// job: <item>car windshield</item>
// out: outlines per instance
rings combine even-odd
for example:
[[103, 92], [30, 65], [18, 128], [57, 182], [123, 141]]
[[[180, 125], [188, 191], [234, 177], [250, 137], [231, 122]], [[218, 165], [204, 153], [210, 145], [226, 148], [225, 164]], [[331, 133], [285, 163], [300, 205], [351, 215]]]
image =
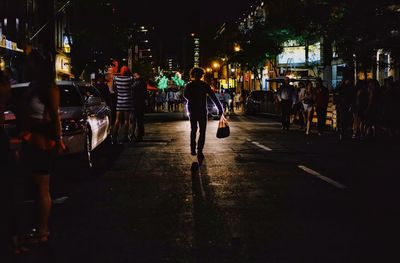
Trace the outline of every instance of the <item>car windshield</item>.
[[60, 107], [79, 107], [83, 105], [82, 97], [80, 95], [78, 91], [74, 86], [70, 85], [59, 85], [60, 93]]
[[264, 100], [264, 96], [265, 96], [264, 92], [260, 91], [255, 91], [251, 93], [252, 100], [253, 99], [258, 101], [263, 100]]

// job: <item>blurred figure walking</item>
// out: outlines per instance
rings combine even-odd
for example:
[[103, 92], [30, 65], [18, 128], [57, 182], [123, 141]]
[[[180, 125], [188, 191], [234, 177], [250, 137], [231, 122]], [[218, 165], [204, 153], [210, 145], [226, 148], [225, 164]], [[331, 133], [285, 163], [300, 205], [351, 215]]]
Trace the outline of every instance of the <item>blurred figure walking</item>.
[[353, 106], [355, 99], [355, 88], [353, 84], [353, 81], [350, 76], [350, 73], [345, 74], [343, 82], [336, 88], [335, 92], [334, 101], [336, 105], [337, 111], [337, 121], [338, 125], [339, 139], [342, 140], [346, 136], [348, 127], [351, 122], [351, 107]]
[[291, 84], [290, 86], [289, 78], [285, 76], [284, 81], [284, 82], [278, 90], [277, 95], [279, 103], [280, 101], [281, 109], [281, 116], [282, 130], [289, 130], [290, 126], [290, 118], [292, 107], [294, 94], [295, 92], [294, 88]]
[[324, 86], [321, 78], [318, 78], [316, 83], [315, 98], [315, 105], [317, 116], [318, 126], [317, 124], [318, 130], [318, 135], [322, 135], [324, 132], [326, 124], [327, 112], [328, 105], [329, 99], [329, 92], [328, 88]]
[[314, 114], [315, 96], [315, 92], [311, 81], [307, 81], [306, 83], [306, 87], [303, 89], [299, 95], [299, 98], [302, 103], [303, 107], [304, 118], [306, 126], [306, 132], [305, 130], [306, 135], [309, 135], [311, 127]]

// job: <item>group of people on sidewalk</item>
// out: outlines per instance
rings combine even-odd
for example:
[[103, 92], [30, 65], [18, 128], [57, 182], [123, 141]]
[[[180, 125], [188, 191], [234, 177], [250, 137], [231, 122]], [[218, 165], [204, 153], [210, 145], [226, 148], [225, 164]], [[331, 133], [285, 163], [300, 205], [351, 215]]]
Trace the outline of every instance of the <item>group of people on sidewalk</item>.
[[316, 86], [314, 87], [311, 81], [300, 82], [297, 89], [292, 85], [290, 83], [290, 79], [286, 76], [283, 83], [277, 91], [277, 98], [281, 107], [281, 116], [282, 130], [289, 130], [291, 124], [294, 116], [297, 115], [299, 119], [301, 129], [305, 128], [305, 134], [309, 136], [315, 111], [317, 114], [318, 123], [317, 126], [319, 135], [322, 135], [325, 129], [326, 118], [329, 98], [329, 91], [323, 84], [319, 77], [316, 81]]
[[378, 81], [373, 79], [362, 80], [358, 80], [355, 86], [351, 77], [347, 77], [335, 90], [334, 99], [337, 109], [337, 120], [339, 135], [341, 139], [351, 136], [354, 139], [364, 139], [368, 137], [374, 137], [379, 133], [391, 136], [398, 135], [400, 127], [400, 112], [397, 104], [397, 100], [400, 96], [400, 81], [394, 81], [392, 77], [386, 78], [381, 86]]
[[150, 104], [149, 111], [152, 112], [175, 112], [179, 111], [183, 109], [183, 101], [184, 103], [183, 93], [181, 89], [167, 88], [169, 89], [154, 91], [150, 96]]
[[116, 113], [111, 135], [111, 139], [113, 143], [120, 143], [119, 136], [120, 128], [122, 128], [124, 135], [124, 141], [142, 141], [144, 134], [144, 115], [146, 107], [146, 100], [148, 96], [147, 91], [147, 83], [141, 76], [141, 72], [136, 71], [132, 74], [127, 66], [122, 66], [120, 72], [120, 74], [114, 77], [112, 90], [116, 96], [115, 108], [112, 106]]
[[237, 111], [243, 110], [244, 98], [242, 98], [241, 93], [230, 92], [225, 90], [220, 92], [219, 91], [215, 92], [218, 99], [222, 105], [226, 113], [233, 113]]
[[[399, 133], [400, 115], [396, 104], [396, 100], [400, 95], [400, 81], [394, 81], [392, 77], [385, 79], [382, 86], [375, 79], [358, 80], [356, 85], [351, 77], [346, 75], [343, 80], [333, 91], [333, 103], [336, 108], [337, 129], [340, 139], [347, 137], [363, 139], [370, 136], [375, 137], [378, 132], [385, 133], [391, 136]], [[328, 88], [324, 86], [321, 78], [316, 78], [315, 87], [311, 81], [299, 82], [297, 89], [290, 83], [290, 79], [286, 77], [283, 83], [278, 89], [276, 95], [280, 104], [282, 129], [289, 130], [291, 124], [297, 117], [301, 129], [305, 129], [305, 134], [309, 135], [313, 124], [313, 120], [316, 112], [318, 134], [321, 135], [325, 132], [329, 97], [329, 92]]]

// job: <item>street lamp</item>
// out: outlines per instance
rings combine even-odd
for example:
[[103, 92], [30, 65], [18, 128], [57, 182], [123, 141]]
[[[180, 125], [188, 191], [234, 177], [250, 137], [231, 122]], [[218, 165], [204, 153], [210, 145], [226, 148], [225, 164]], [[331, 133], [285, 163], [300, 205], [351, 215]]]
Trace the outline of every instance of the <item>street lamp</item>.
[[234, 47], [234, 52], [240, 52], [241, 50], [241, 48], [239, 44], [235, 44]]
[[212, 79], [213, 79], [212, 73], [213, 71], [211, 67], [207, 67], [206, 69], [206, 73], [205, 76], [206, 82], [211, 83], [212, 83]]
[[218, 70], [220, 66], [221, 65], [217, 62], [214, 62], [212, 65], [212, 67], [216, 70]]
[[217, 82], [218, 84], [218, 76], [219, 78], [218, 74], [220, 66], [220, 63], [217, 61], [213, 61], [211, 65], [212, 67], [211, 69], [213, 77], [212, 75], [212, 77], [214, 81], [214, 84], [216, 88], [218, 87]]

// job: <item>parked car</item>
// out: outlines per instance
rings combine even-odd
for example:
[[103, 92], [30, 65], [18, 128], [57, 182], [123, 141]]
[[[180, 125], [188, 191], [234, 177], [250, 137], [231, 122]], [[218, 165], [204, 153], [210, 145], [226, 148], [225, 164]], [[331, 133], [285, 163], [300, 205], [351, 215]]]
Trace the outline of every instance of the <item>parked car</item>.
[[[60, 90], [60, 114], [62, 126], [62, 133], [63, 141], [67, 148], [66, 154], [82, 154], [88, 168], [93, 168], [93, 163], [92, 152], [102, 143], [107, 139], [109, 133], [111, 116], [111, 111], [97, 89], [91, 85], [86, 83], [70, 81], [59, 81], [57, 84]], [[18, 115], [19, 109], [15, 108], [28, 88], [30, 83], [23, 83], [12, 85], [11, 89], [12, 95], [10, 106], [4, 114], [6, 118], [6, 125], [7, 131], [11, 137], [15, 137], [19, 134], [18, 125]]]
[[257, 91], [252, 91], [247, 98], [245, 102], [245, 113], [247, 114], [268, 113], [274, 114], [277, 112], [276, 109], [276, 104], [275, 93], [274, 91], [256, 90]]

